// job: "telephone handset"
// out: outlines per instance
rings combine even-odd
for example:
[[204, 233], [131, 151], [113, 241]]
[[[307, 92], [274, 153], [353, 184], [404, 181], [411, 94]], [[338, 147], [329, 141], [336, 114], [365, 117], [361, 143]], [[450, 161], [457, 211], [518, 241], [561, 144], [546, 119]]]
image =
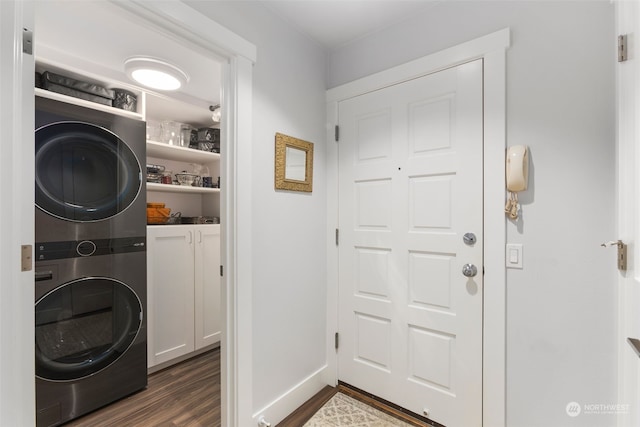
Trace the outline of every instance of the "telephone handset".
[[517, 192], [526, 190], [528, 185], [528, 165], [529, 161], [528, 148], [523, 145], [508, 147], [507, 153], [506, 166], [506, 176], [507, 190], [513, 192]]
[[514, 220], [518, 218], [518, 207], [517, 192], [526, 190], [528, 185], [529, 150], [527, 146], [521, 145], [517, 145], [508, 148], [506, 160], [506, 185], [507, 189], [510, 193], [509, 198], [505, 207], [505, 212]]

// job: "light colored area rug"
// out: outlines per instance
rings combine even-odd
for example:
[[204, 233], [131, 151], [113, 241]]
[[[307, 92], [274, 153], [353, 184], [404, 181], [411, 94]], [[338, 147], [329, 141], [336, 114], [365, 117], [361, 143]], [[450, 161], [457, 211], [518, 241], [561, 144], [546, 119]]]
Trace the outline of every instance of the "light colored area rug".
[[341, 393], [337, 393], [302, 427], [411, 427], [411, 425], [378, 410], [346, 395]]

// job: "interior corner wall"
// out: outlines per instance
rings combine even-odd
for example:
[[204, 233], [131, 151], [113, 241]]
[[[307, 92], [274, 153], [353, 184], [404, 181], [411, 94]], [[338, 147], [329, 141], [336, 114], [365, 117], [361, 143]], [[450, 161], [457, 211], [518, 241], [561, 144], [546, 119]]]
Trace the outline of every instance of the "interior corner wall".
[[[615, 240], [615, 58], [614, 6], [608, 1], [518, 1], [440, 2], [408, 20], [343, 46], [330, 53], [327, 78], [330, 88], [507, 27], [511, 29], [511, 46], [507, 52], [507, 145], [526, 144], [531, 150], [530, 187], [520, 194], [521, 218], [517, 223], [506, 221], [508, 243], [523, 243], [524, 266], [522, 270], [507, 270], [507, 357], [506, 412], [507, 426], [615, 426], [615, 415], [598, 405], [633, 404], [639, 402], [618, 402], [616, 392], [616, 272], [615, 250], [599, 247], [602, 242]], [[583, 410], [577, 417], [568, 416], [567, 404], [577, 402]]]
[[[237, 197], [251, 197], [253, 206], [252, 291], [253, 392], [252, 405], [254, 412], [272, 404], [326, 364], [325, 340], [326, 318], [326, 263], [325, 244], [326, 234], [325, 147], [325, 90], [326, 56], [323, 49], [273, 14], [260, 2], [217, 1], [213, 2], [187, 1], [189, 5], [257, 46], [257, 60], [253, 72], [253, 161], [252, 194]], [[276, 131], [314, 143], [313, 193], [274, 191], [274, 160]], [[264, 416], [273, 426], [280, 420]], [[287, 409], [292, 412], [298, 405]]]

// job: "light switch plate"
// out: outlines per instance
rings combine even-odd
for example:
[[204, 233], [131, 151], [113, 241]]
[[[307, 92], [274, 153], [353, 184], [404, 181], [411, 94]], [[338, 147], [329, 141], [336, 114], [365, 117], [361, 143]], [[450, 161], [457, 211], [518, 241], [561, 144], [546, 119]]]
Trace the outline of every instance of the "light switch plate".
[[508, 268], [523, 269], [523, 244], [506, 244], [506, 267]]

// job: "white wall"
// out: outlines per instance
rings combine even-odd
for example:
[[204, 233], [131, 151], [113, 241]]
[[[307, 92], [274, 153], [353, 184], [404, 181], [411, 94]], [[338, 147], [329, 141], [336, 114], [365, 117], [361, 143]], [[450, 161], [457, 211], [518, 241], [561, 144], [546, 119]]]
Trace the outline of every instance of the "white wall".
[[[326, 202], [325, 181], [325, 53], [320, 47], [282, 21], [258, 2], [194, 2], [187, 3], [257, 46], [258, 58], [254, 68], [253, 139], [253, 267], [253, 410], [259, 411], [290, 390], [325, 364], [326, 286], [325, 225]], [[274, 190], [274, 139], [276, 131], [315, 143], [313, 194]], [[274, 426], [277, 421], [266, 411], [265, 416]], [[297, 405], [290, 408], [287, 413], [295, 409]]]
[[[526, 144], [531, 148], [531, 188], [520, 196], [523, 207], [522, 220], [517, 224], [507, 223], [508, 242], [524, 244], [524, 270], [507, 270], [507, 425], [515, 427], [538, 426], [607, 426], [616, 424], [611, 414], [586, 414], [584, 405], [622, 403], [616, 399], [616, 287], [615, 250], [601, 248], [599, 243], [615, 239], [614, 160], [614, 71], [615, 61], [613, 5], [606, 1], [574, 2], [537, 2], [458, 1], [440, 3], [406, 21], [345, 45], [330, 53], [327, 78], [330, 88], [506, 27], [511, 27], [512, 46], [507, 53], [507, 140], [509, 145]], [[573, 419], [566, 414], [566, 404], [574, 401], [583, 405], [583, 413]]]

